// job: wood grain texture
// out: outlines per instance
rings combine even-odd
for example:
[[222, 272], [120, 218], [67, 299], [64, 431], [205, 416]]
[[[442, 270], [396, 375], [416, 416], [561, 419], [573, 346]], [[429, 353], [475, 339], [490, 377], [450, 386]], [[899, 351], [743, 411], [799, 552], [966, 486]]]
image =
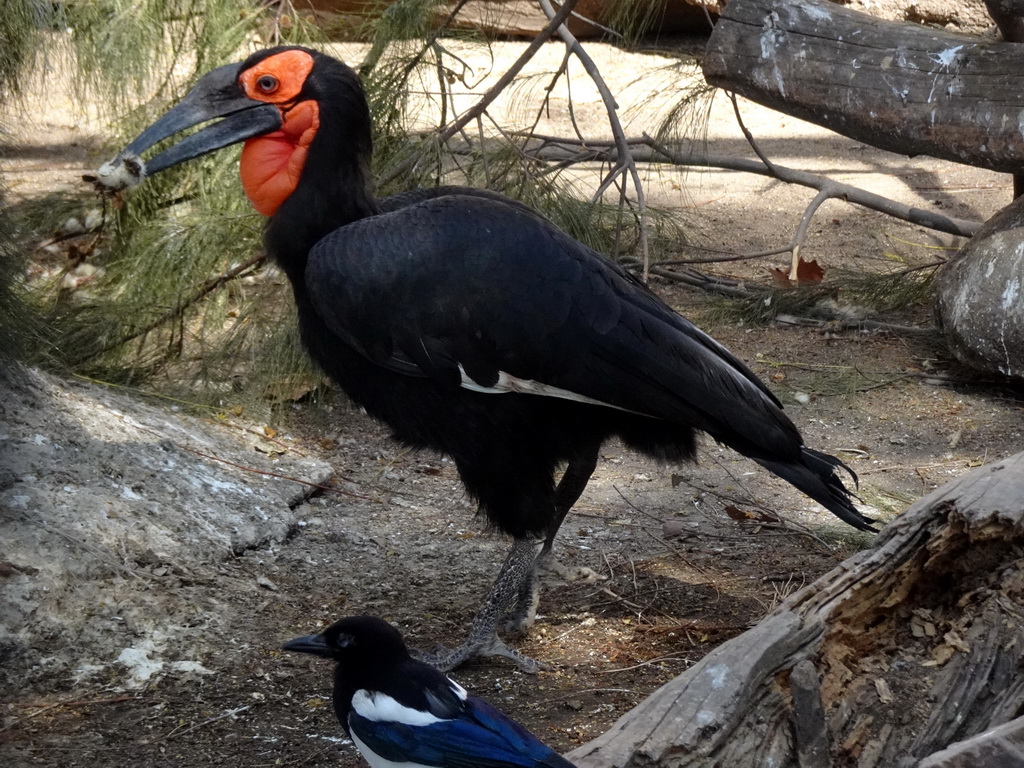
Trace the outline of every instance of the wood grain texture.
[[912, 766], [955, 742], [968, 740], [1016, 718], [1024, 704], [1024, 467], [1023, 452], [955, 480], [912, 505], [881, 533], [875, 548], [858, 553], [814, 583], [795, 593], [750, 631], [726, 643], [622, 717], [609, 732], [567, 755], [580, 768], [725, 765], [730, 767], [855, 765], [859, 768]]
[[1012, 174], [1024, 168], [1024, 45], [995, 42], [907, 23], [886, 21], [821, 0], [732, 0], [726, 7], [710, 39], [703, 67], [707, 81], [764, 105], [826, 127], [877, 147], [906, 155], [924, 154]]

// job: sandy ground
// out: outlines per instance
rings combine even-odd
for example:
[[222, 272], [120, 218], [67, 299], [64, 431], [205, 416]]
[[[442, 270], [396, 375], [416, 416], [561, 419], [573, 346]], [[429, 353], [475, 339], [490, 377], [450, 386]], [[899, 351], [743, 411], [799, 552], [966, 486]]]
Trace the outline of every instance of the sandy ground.
[[[449, 461], [399, 449], [364, 415], [339, 403], [327, 414], [299, 408], [275, 436], [285, 455], [329, 463], [336, 473], [330, 487], [291, 507], [285, 533], [234, 551], [167, 563], [128, 553], [121, 572], [98, 574], [134, 613], [147, 606], [151, 621], [118, 633], [91, 632], [86, 646], [55, 633], [41, 638], [32, 658], [57, 658], [53, 673], [11, 657], [1, 701], [0, 752], [9, 766], [353, 765], [361, 764], [329, 711], [329, 670], [310, 659], [283, 657], [279, 643], [349, 613], [376, 613], [396, 623], [416, 646], [457, 642], [505, 552], [506, 541], [482, 534]], [[471, 664], [455, 677], [518, 718], [561, 751], [575, 747], [606, 729], [618, 716], [722, 641], [743, 631], [784, 595], [824, 573], [871, 539], [851, 534], [808, 500], [725, 449], [707, 444], [698, 467], [659, 467], [612, 445], [607, 446], [592, 483], [560, 536], [565, 561], [590, 566], [608, 578], [595, 584], [550, 584], [543, 595], [540, 620], [520, 649], [551, 664], [551, 670], [529, 677], [500, 662]], [[938, 336], [723, 320], [722, 301], [699, 291], [656, 280], [655, 288], [744, 359], [777, 390], [810, 445], [842, 456], [861, 477], [860, 496], [886, 520], [913, 499], [980, 464], [1018, 451], [1024, 444], [1024, 407], [1018, 391], [974, 379], [951, 363]], [[788, 117], [743, 104], [747, 125], [773, 160], [843, 180], [905, 202], [982, 220], [1010, 200], [1008, 178], [935, 160], [891, 156]], [[664, 167], [644, 170], [651, 204], [688, 210], [693, 216], [696, 243], [742, 253], [786, 243], [813, 193], [764, 179], [721, 171], [680, 171]], [[804, 252], [835, 281], [838, 304], [847, 304], [846, 276], [932, 262], [958, 242], [833, 200], [816, 215]], [[76, 184], [81, 171], [101, 159], [99, 122], [83, 122], [68, 96], [52, 96], [15, 121], [15, 148], [7, 162], [14, 199]], [[630, 54], [595, 44], [589, 48], [619, 97], [631, 133], [652, 129], [658, 114], [695, 75], [692, 67], [663, 56]], [[160, 645], [161, 671], [140, 684], [117, 659], [125, 647], [140, 647], [164, 626], [192, 626]], [[717, 99], [704, 137], [715, 151], [751, 156], [726, 101]], [[590, 85], [578, 79], [572, 93], [578, 117], [600, 134], [602, 110]], [[718, 275], [766, 283], [768, 266], [785, 266], [785, 257], [713, 267]], [[877, 320], [928, 327], [931, 308], [924, 304], [873, 316]], [[31, 439], [52, 425], [7, 415], [6, 439]], [[565, 132], [568, 102], [562, 95], [542, 131]], [[758, 519], [762, 507], [810, 531]], [[562, 49], [552, 45], [536, 66], [557, 67]], [[0, 589], [29, 576], [4, 566]], [[487, 54], [465, 50], [482, 75], [489, 65]], [[206, 417], [203, 428], [233, 432], [236, 428]], [[518, 51], [500, 46], [495, 71]], [[55, 472], [44, 456], [32, 477]], [[680, 244], [679, 255], [702, 255]], [[81, 385], [80, 397], [100, 397]]]

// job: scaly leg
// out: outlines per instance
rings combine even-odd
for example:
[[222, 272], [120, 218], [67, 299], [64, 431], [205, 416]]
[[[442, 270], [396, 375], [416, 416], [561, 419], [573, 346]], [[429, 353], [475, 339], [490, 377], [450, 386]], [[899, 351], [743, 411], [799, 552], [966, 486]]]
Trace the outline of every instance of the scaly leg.
[[419, 658], [443, 671], [448, 671], [473, 658], [488, 656], [502, 656], [510, 659], [522, 670], [529, 673], [536, 673], [543, 667], [540, 663], [508, 647], [497, 635], [498, 624], [513, 606], [522, 591], [522, 584], [534, 578], [534, 565], [537, 555], [538, 541], [527, 539], [516, 539], [485, 599], [482, 606], [473, 620], [468, 639], [460, 646], [451, 650], [442, 648], [433, 654], [417, 654]]
[[539, 597], [538, 569], [556, 573], [570, 580], [585, 578], [595, 580], [601, 577], [589, 568], [571, 569], [562, 566], [553, 556], [553, 543], [562, 522], [585, 488], [596, 466], [600, 444], [595, 444], [584, 453], [570, 461], [555, 490], [554, 515], [549, 525], [539, 555], [537, 549], [539, 542], [528, 539], [516, 539], [472, 624], [469, 636], [463, 644], [452, 650], [440, 649], [433, 654], [418, 653], [419, 658], [444, 671], [448, 671], [473, 658], [488, 656], [501, 656], [511, 659], [523, 672], [536, 673], [544, 665], [510, 648], [498, 637], [497, 629], [503, 618], [508, 617], [505, 625], [506, 631], [521, 634], [534, 623]]
[[600, 444], [595, 444], [585, 453], [569, 462], [555, 492], [555, 514], [546, 531], [546, 536], [540, 552], [535, 559], [529, 577], [522, 582], [516, 603], [505, 624], [505, 630], [513, 634], [523, 634], [534, 623], [539, 602], [539, 575], [541, 571], [555, 574], [568, 581], [588, 580], [596, 582], [601, 576], [589, 568], [569, 568], [558, 562], [553, 553], [554, 540], [565, 518], [584, 490], [596, 467]]

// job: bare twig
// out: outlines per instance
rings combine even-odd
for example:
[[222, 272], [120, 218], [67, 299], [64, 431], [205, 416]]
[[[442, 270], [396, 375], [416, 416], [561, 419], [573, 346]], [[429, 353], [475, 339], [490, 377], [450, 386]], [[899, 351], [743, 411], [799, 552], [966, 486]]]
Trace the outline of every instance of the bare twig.
[[[542, 46], [555, 32], [569, 16], [578, 0], [566, 0], [561, 9], [537, 35], [513, 64], [480, 99], [477, 103], [448, 125], [439, 129], [436, 133], [436, 139], [440, 144], [448, 141], [470, 123], [485, 112], [487, 108], [504, 90], [508, 86]], [[415, 157], [411, 157], [395, 166], [386, 176], [379, 180], [380, 185], [385, 185], [410, 171], [416, 162]]]
[[768, 291], [768, 289], [761, 286], [748, 286], [742, 282], [710, 276], [691, 269], [680, 272], [666, 269], [659, 266], [650, 267], [650, 273], [676, 282], [680, 282], [715, 293], [737, 298], [744, 298]]
[[681, 651], [676, 653], [651, 659], [626, 667], [607, 670], [595, 670], [595, 674], [609, 674], [630, 671], [657, 663], [668, 661], [676, 661], [691, 665], [694, 663], [694, 659], [687, 658], [689, 651]]
[[[976, 220], [952, 218], [936, 212], [903, 204], [849, 184], [838, 182], [816, 174], [773, 163], [774, 173], [760, 160], [696, 151], [689, 151], [672, 148], [644, 133], [641, 137], [628, 140], [636, 162], [663, 162], [676, 165], [722, 169], [750, 173], [775, 178], [780, 181], [819, 190], [831, 185], [835, 187], [836, 195], [849, 202], [925, 228], [963, 237], [972, 237], [984, 222]], [[580, 147], [585, 147], [588, 153], [581, 153], [580, 163], [613, 157], [614, 142], [589, 140], [585, 143], [566, 137], [539, 135], [533, 137], [540, 145], [529, 153], [538, 160], [553, 162], [564, 161], [568, 153], [577, 153]], [[647, 154], [641, 150], [645, 147], [650, 150]]]
[[936, 334], [939, 330], [934, 326], [913, 326], [876, 321], [865, 319], [837, 319], [829, 320], [814, 318], [808, 318], [782, 314], [775, 317], [775, 322], [784, 325], [808, 326], [833, 330], [868, 330], [887, 331], [896, 333], [929, 335]]
[[752, 134], [746, 126], [743, 120], [735, 93], [731, 92], [726, 92], [731, 102], [738, 125], [752, 149], [772, 175], [777, 175], [775, 167], [772, 162], [762, 150]]
[[[810, 223], [815, 213], [826, 200], [844, 196], [838, 185], [827, 179], [827, 183], [820, 187], [818, 193], [807, 206], [788, 249], [792, 254], [791, 268], [789, 278], [793, 283], [799, 282], [800, 249], [805, 240]], [[780, 179], [778, 168], [762, 150], [743, 120], [736, 94], [728, 91], [728, 96], [732, 104], [737, 123], [752, 149], [771, 174]]]
[[176, 319], [182, 319], [187, 309], [215, 290], [229, 282], [244, 276], [248, 271], [257, 269], [265, 262], [267, 257], [265, 252], [260, 252], [244, 262], [235, 266], [223, 273], [204, 282], [188, 297], [174, 307], [141, 328], [137, 328], [126, 334], [106, 344], [86, 359], [92, 359], [149, 333], [164, 324]]
[[235, 716], [250, 709], [252, 705], [248, 705], [229, 710], [217, 716], [209, 718], [181, 731], [176, 728], [164, 735], [145, 743], [150, 745], [160, 743], [166, 741], [172, 737], [181, 737], [224, 719]]
[[[617, 166], [609, 174], [606, 182], [627, 174], [631, 178], [636, 197], [638, 211], [636, 215], [639, 232], [639, 244], [644, 266], [643, 271], [643, 281], [648, 281], [650, 262], [647, 230], [646, 201], [644, 189], [630, 145], [617, 114], [618, 106], [613, 95], [608, 87], [594, 61], [579, 42], [563, 24], [557, 28], [557, 33], [580, 62], [595, 84], [601, 96], [615, 141], [617, 152]], [[538, 0], [539, 4], [550, 20], [557, 17], [550, 0]], [[596, 201], [602, 193], [606, 183], [593, 195]], [[625, 185], [623, 185], [620, 198], [621, 202], [625, 204]]]
[[984, 222], [952, 218], [927, 210], [906, 205], [856, 187], [807, 172], [776, 164], [772, 164], [773, 172], [761, 162], [722, 155], [704, 154], [693, 152], [678, 152], [670, 149], [644, 133], [642, 142], [669, 161], [677, 164], [710, 167], [741, 171], [772, 177], [784, 182], [821, 190], [829, 186], [834, 187], [836, 197], [840, 196], [850, 202], [920, 226], [958, 236], [972, 237]]

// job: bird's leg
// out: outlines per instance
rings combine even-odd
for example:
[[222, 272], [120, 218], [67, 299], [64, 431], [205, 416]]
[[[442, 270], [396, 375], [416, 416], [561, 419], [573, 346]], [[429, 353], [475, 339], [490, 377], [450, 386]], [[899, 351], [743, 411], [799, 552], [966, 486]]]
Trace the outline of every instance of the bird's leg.
[[523, 634], [534, 622], [539, 601], [539, 572], [552, 573], [568, 581], [588, 580], [595, 581], [601, 576], [589, 568], [569, 568], [563, 565], [554, 557], [553, 546], [556, 535], [569, 511], [581, 495], [596, 467], [600, 445], [596, 444], [584, 454], [570, 461], [555, 491], [555, 514], [546, 530], [546, 535], [540, 552], [535, 559], [529, 577], [522, 582], [515, 606], [508, 616], [505, 626], [506, 631], [515, 634]]
[[511, 659], [522, 670], [531, 673], [537, 673], [543, 666], [536, 661], [508, 647], [497, 635], [498, 624], [509, 611], [523, 590], [523, 583], [535, 579], [534, 568], [539, 542], [531, 539], [516, 539], [485, 599], [482, 606], [473, 620], [468, 639], [460, 646], [452, 650], [441, 649], [435, 654], [418, 654], [420, 659], [433, 665], [442, 671], [448, 671], [473, 658], [485, 656], [501, 656]]

